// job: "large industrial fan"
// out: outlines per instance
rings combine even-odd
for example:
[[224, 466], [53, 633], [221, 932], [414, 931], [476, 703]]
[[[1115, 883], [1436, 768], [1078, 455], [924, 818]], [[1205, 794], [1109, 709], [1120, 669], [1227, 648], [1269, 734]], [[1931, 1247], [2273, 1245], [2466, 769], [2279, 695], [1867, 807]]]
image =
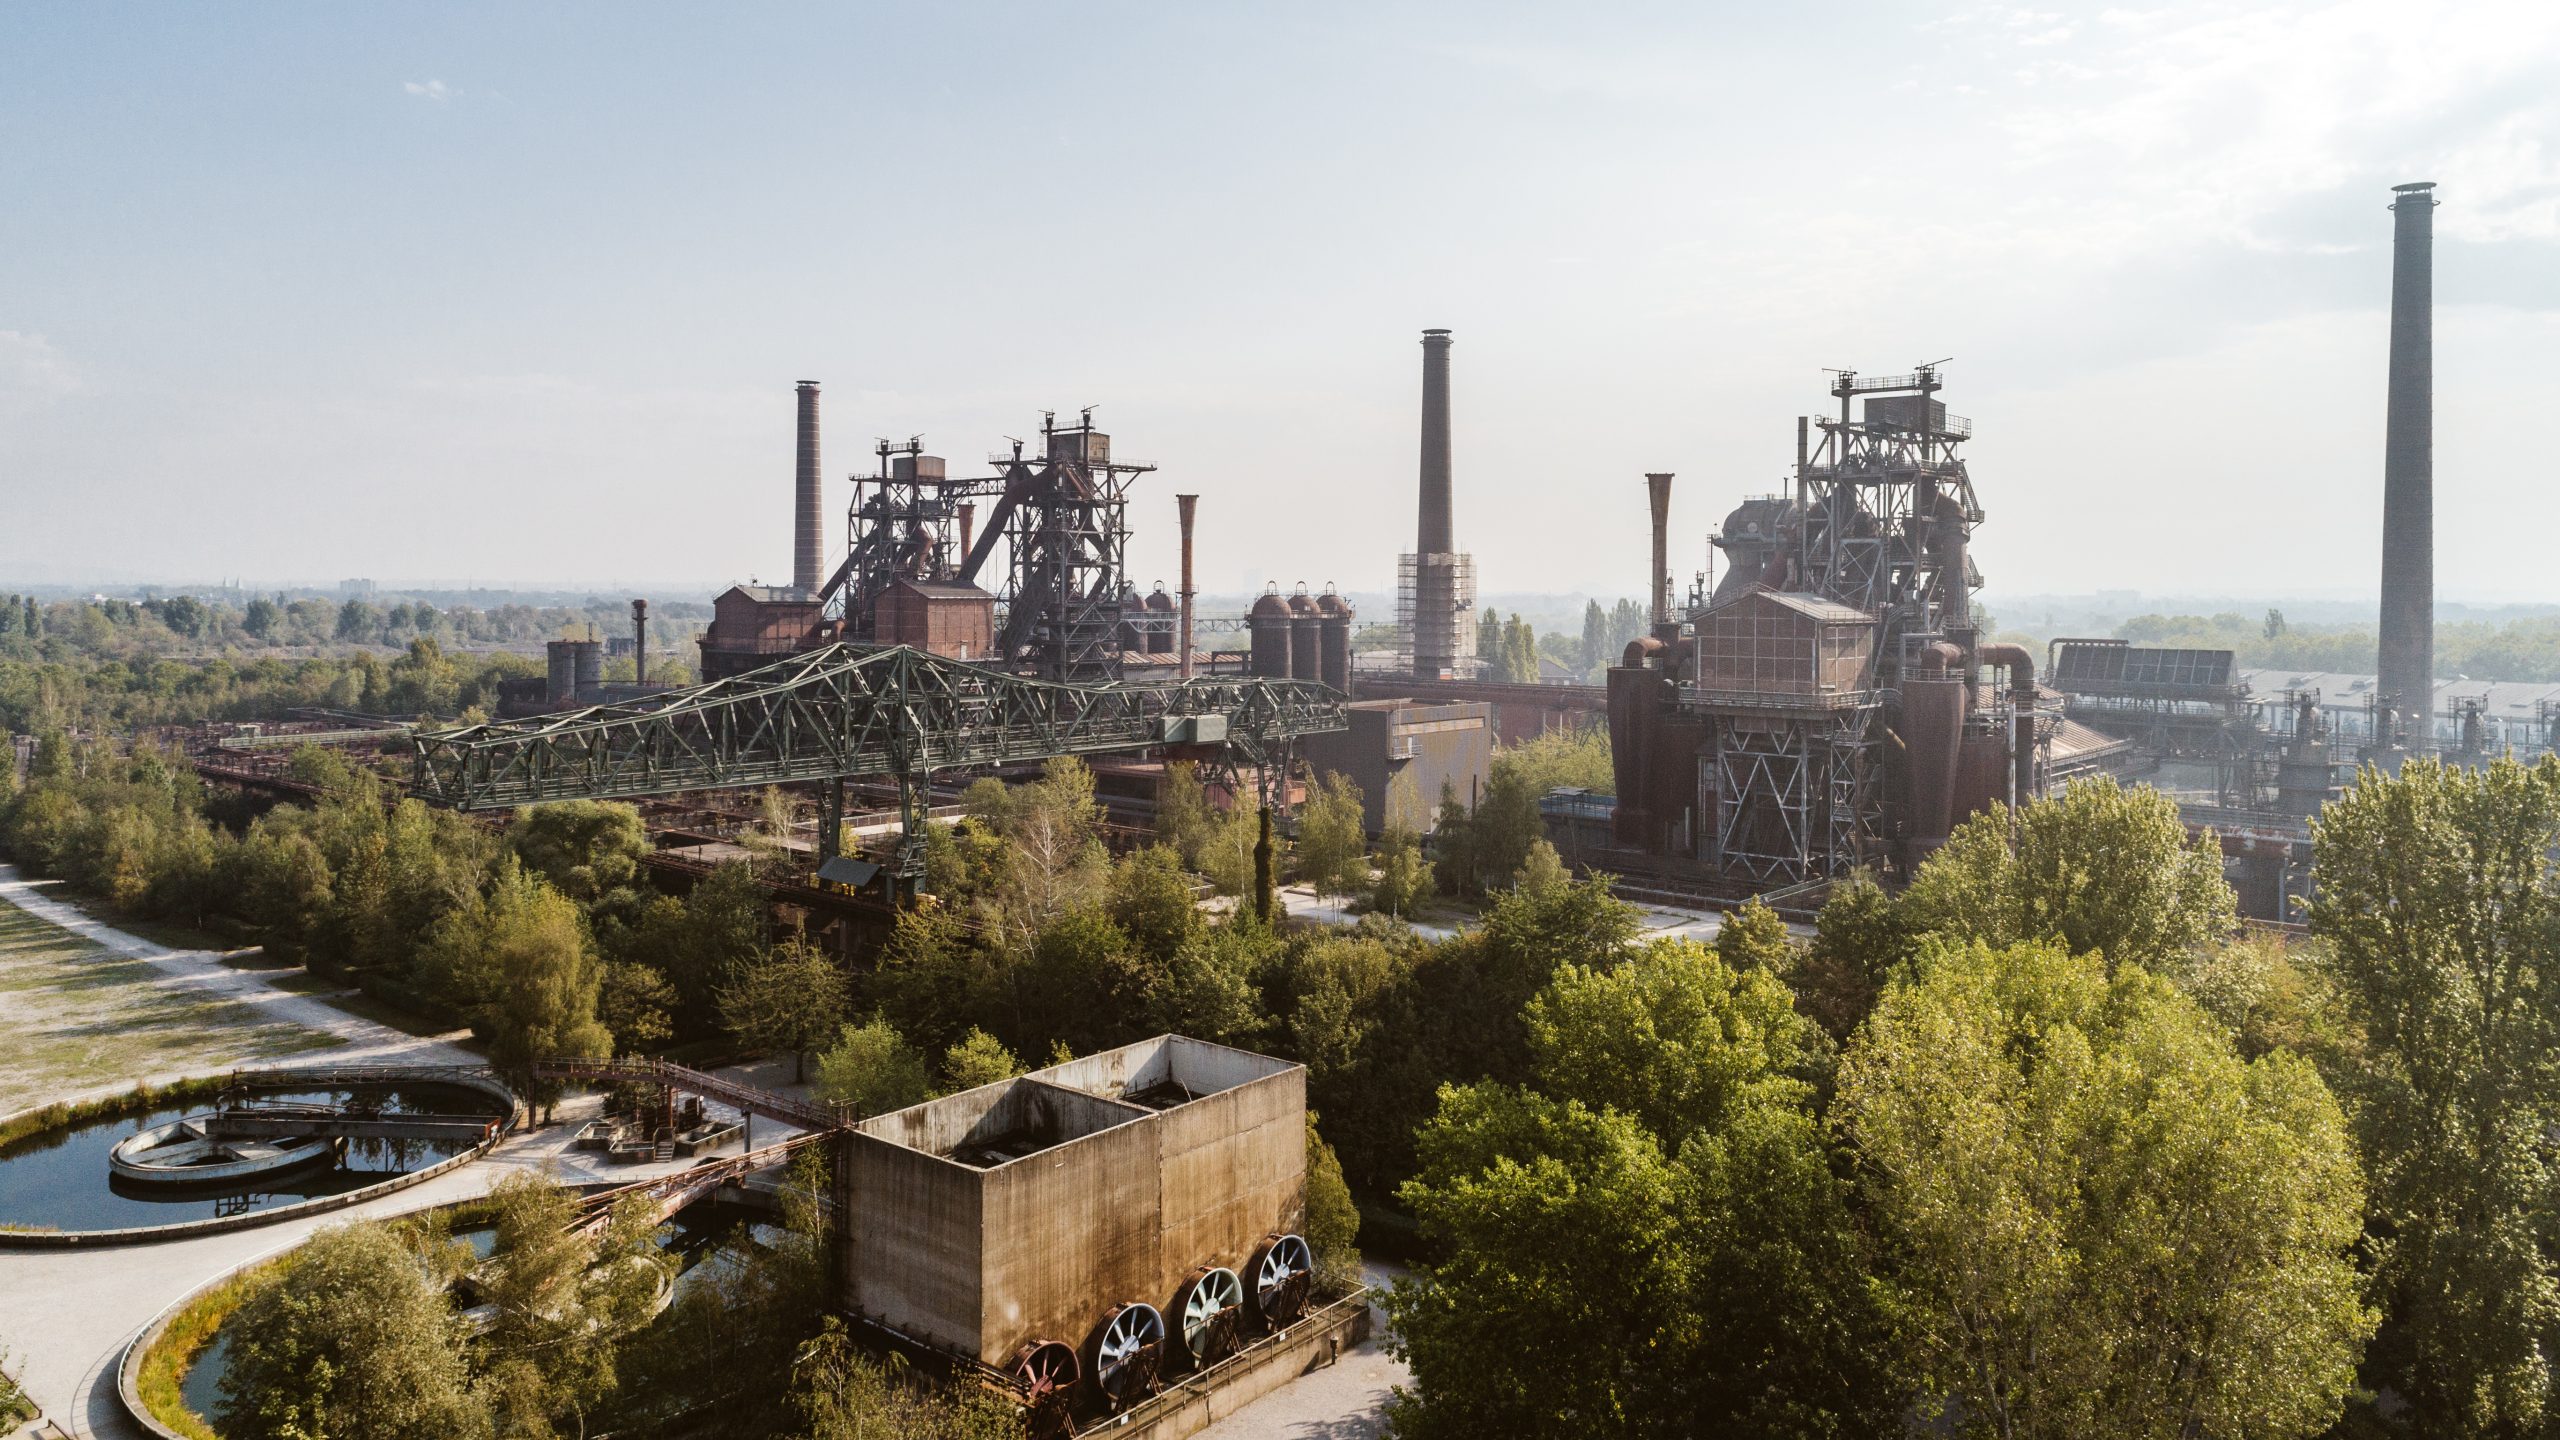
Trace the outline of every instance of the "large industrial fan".
[[1166, 1333], [1164, 1318], [1155, 1307], [1140, 1301], [1117, 1305], [1107, 1315], [1093, 1342], [1092, 1378], [1107, 1402], [1115, 1409], [1157, 1390]]
[[1074, 1389], [1082, 1374], [1082, 1367], [1073, 1348], [1056, 1340], [1036, 1339], [1025, 1344], [1016, 1355], [1009, 1372], [1023, 1394], [1025, 1427], [1032, 1440], [1060, 1440], [1072, 1434], [1071, 1408]]
[[1268, 1328], [1276, 1330], [1294, 1322], [1303, 1311], [1313, 1285], [1313, 1261], [1310, 1246], [1297, 1234], [1278, 1234], [1268, 1237], [1252, 1259], [1255, 1312]]
[[1203, 1266], [1196, 1269], [1179, 1290], [1175, 1308], [1179, 1315], [1183, 1347], [1195, 1366], [1205, 1367], [1230, 1354], [1238, 1343], [1244, 1300], [1242, 1283], [1236, 1272], [1222, 1266]]

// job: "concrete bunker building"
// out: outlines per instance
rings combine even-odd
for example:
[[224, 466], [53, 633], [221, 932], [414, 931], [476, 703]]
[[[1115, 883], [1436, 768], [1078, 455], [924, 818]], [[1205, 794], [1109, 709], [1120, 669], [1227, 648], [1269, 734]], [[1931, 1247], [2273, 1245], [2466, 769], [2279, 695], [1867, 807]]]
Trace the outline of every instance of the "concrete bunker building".
[[1292, 1063], [1168, 1034], [861, 1121], [838, 1152], [835, 1186], [841, 1213], [858, 1217], [840, 1257], [839, 1294], [846, 1311], [925, 1346], [1012, 1373], [1041, 1352], [1075, 1352], [1081, 1370], [1114, 1405], [1152, 1389], [1157, 1364], [1209, 1363], [1234, 1346], [1240, 1325], [1284, 1326], [1304, 1307], [1313, 1280], [1305, 1244], [1305, 1068]]

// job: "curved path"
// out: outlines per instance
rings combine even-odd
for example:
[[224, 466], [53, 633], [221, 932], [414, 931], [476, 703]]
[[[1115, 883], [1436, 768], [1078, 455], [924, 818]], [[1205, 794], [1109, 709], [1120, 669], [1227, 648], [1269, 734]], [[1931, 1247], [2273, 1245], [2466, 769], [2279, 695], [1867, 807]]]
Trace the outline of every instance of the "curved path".
[[[693, 1165], [692, 1159], [657, 1165], [612, 1165], [570, 1146], [576, 1129], [601, 1103], [589, 1097], [563, 1103], [553, 1124], [511, 1139], [482, 1160], [407, 1189], [345, 1210], [184, 1241], [96, 1250], [0, 1251], [0, 1354], [44, 1413], [43, 1425], [19, 1433], [51, 1437], [53, 1424], [69, 1435], [144, 1440], [126, 1416], [116, 1393], [116, 1368], [125, 1345], [164, 1309], [199, 1286], [240, 1266], [292, 1247], [320, 1228], [396, 1215], [479, 1196], [510, 1172], [547, 1169], [565, 1181], [642, 1179]], [[284, 1020], [338, 1037], [346, 1044], [306, 1057], [302, 1064], [480, 1064], [482, 1059], [444, 1037], [420, 1039], [269, 984], [262, 972], [233, 970], [207, 951], [175, 951], [101, 923], [0, 865], [0, 899], [122, 955], [150, 962], [167, 973], [167, 983], [202, 988]], [[770, 1144], [790, 1128], [769, 1122], [758, 1127], [757, 1140]], [[181, 1078], [174, 1075], [132, 1077], [94, 1094], [117, 1094], [137, 1081]], [[85, 1093], [48, 1097], [75, 1101]]]

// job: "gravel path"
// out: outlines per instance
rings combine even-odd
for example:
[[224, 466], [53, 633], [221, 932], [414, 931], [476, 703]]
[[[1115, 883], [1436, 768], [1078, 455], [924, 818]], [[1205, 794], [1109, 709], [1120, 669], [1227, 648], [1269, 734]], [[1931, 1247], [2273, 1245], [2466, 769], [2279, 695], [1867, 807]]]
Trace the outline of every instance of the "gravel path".
[[[147, 963], [163, 974], [159, 984], [246, 1007], [263, 1020], [286, 1023], [340, 1041], [339, 1045], [309, 1058], [307, 1063], [480, 1064], [484, 1059], [454, 1043], [468, 1035], [462, 1030], [428, 1040], [339, 1009], [316, 997], [287, 990], [270, 983], [270, 973], [230, 967], [213, 951], [172, 949], [97, 921], [70, 903], [47, 893], [52, 884], [29, 880], [11, 865], [0, 864], [0, 900], [118, 955]], [[120, 1077], [114, 1084], [47, 1096], [47, 1100], [75, 1101], [122, 1092], [139, 1082], [164, 1083], [205, 1071], [201, 1067]]]

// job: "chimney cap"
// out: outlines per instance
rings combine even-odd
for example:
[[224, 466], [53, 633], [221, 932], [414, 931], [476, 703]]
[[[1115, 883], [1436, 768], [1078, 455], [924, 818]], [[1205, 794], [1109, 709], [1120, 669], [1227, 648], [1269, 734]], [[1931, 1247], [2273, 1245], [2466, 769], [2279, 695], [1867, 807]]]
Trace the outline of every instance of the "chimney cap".
[[1445, 343], [1447, 338], [1452, 334], [1451, 330], [1444, 328], [1427, 328], [1422, 332], [1425, 339], [1425, 343], [1429, 343], [1435, 336]]
[[2426, 191], [2435, 188], [2436, 182], [2413, 182], [2392, 186], [2394, 193], [2404, 193]]
[[804, 390], [814, 390], [820, 388], [820, 382], [813, 380], [803, 380], [796, 383], [798, 388]]

